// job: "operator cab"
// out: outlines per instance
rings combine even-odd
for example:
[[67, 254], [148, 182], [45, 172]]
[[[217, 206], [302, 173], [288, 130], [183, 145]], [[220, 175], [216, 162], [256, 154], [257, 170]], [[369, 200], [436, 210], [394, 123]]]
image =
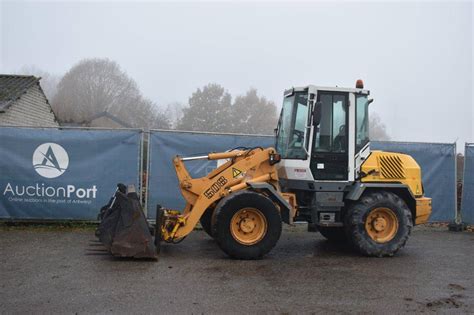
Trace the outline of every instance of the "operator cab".
[[279, 177], [285, 182], [295, 180], [294, 185], [301, 186], [302, 179], [313, 182], [323, 181], [338, 182], [353, 182], [358, 175], [360, 165], [370, 152], [369, 145], [369, 132], [368, 106], [370, 102], [368, 90], [364, 90], [362, 81], [358, 80], [356, 88], [323, 87], [309, 86], [290, 89], [284, 92], [283, 104], [276, 132], [276, 150], [280, 153], [282, 160], [279, 166]]

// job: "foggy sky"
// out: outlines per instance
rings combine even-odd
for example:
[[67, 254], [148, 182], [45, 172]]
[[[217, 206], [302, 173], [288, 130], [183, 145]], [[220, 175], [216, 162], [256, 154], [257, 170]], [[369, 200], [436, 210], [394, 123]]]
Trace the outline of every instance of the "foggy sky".
[[354, 86], [356, 79], [362, 78], [375, 100], [371, 107], [384, 121], [393, 140], [437, 142], [474, 142], [473, 65], [473, 6], [471, 2], [417, 3], [398, 2], [386, 3], [328, 2], [306, 3], [247, 3], [236, 2], [216, 3], [151, 3], [73, 2], [33, 3], [4, 1], [0, 5], [1, 32], [0, 73], [15, 72], [25, 65], [34, 65], [48, 72], [62, 74], [82, 58], [105, 57], [117, 61], [128, 74], [135, 79], [144, 95], [162, 106], [175, 101], [184, 103], [195, 89], [211, 82], [222, 84], [234, 97], [254, 86], [263, 95], [279, 104], [285, 88], [311, 84], [325, 86]]

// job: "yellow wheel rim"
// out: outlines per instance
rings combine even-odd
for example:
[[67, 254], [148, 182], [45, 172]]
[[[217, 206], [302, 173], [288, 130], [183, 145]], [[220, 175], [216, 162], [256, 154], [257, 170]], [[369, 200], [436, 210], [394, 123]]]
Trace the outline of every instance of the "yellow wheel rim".
[[235, 213], [231, 220], [231, 224], [230, 229], [232, 235], [235, 240], [241, 244], [246, 245], [252, 245], [257, 243], [263, 239], [267, 231], [267, 222], [265, 217], [259, 209], [253, 208], [243, 208]]
[[398, 230], [399, 224], [398, 219], [394, 212], [390, 208], [380, 207], [372, 210], [368, 215], [365, 222], [365, 228], [367, 233], [371, 239], [378, 243], [385, 243], [391, 241], [395, 236]]

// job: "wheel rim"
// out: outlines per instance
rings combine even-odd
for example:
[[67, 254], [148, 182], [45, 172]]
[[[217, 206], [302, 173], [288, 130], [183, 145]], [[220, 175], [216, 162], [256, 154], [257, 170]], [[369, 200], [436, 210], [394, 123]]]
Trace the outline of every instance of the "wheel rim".
[[259, 209], [253, 208], [244, 208], [236, 212], [232, 218], [231, 221], [230, 231], [234, 239], [241, 244], [246, 245], [252, 245], [257, 243], [262, 240], [265, 235], [267, 231], [267, 222], [265, 217]]
[[372, 210], [368, 215], [365, 222], [365, 228], [367, 233], [371, 239], [378, 243], [385, 243], [391, 241], [395, 236], [398, 230], [399, 223], [396, 215], [391, 209], [383, 207], [379, 207]]

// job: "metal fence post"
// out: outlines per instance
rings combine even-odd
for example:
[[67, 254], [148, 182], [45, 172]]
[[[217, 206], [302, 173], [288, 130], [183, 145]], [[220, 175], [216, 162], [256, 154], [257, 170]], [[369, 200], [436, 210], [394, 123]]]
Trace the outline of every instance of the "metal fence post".
[[[455, 212], [455, 217], [453, 222], [449, 223], [448, 227], [449, 231], [459, 232], [464, 230], [464, 225], [462, 221], [461, 209], [458, 206], [458, 179], [457, 164], [458, 160], [457, 153], [457, 142], [454, 142], [454, 165], [455, 181], [455, 185], [454, 189], [455, 197], [454, 202], [455, 202], [454, 206]], [[464, 166], [463, 169], [465, 167], [465, 163], [464, 162]], [[463, 177], [464, 175], [464, 169], [463, 171]], [[462, 197], [461, 195], [461, 199], [462, 201]]]
[[[144, 200], [143, 199], [143, 188], [144, 190], [143, 183], [143, 177], [144, 165], [143, 160], [144, 154], [143, 149], [144, 151], [144, 130], [141, 130], [141, 137], [139, 149], [138, 155], [139, 153], [139, 175], [138, 177], [140, 190], [140, 201], [143, 205]], [[146, 217], [146, 207], [144, 211]]]
[[460, 213], [460, 209], [458, 209], [458, 181], [457, 158], [457, 142], [454, 142], [454, 162], [455, 182], [455, 190], [454, 188], [455, 194], [455, 219], [455, 223], [457, 224], [461, 224], [462, 222], [461, 216]]
[[146, 137], [147, 141], [146, 164], [146, 168], [145, 189], [145, 215], [148, 219], [148, 207], [149, 187], [150, 167], [151, 160], [150, 162], [151, 156], [150, 146], [151, 140], [151, 131], [150, 129], [147, 133]]

